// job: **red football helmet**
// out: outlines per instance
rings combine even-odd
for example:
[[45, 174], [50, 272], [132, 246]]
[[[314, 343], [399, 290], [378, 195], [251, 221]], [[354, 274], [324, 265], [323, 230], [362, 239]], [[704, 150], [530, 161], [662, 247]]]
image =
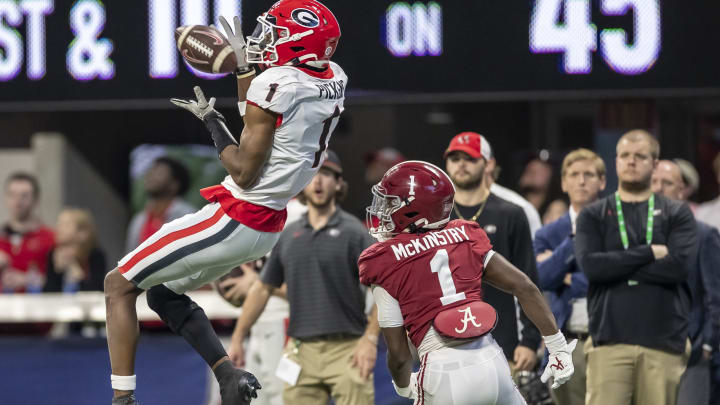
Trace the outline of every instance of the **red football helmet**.
[[258, 23], [252, 35], [248, 36], [246, 52], [248, 62], [263, 64], [271, 66], [294, 65], [305, 63], [320, 65], [327, 63], [334, 53], [341, 35], [339, 25], [334, 15], [325, 5], [315, 0], [279, 0], [268, 11], [257, 18]]
[[436, 229], [442, 227], [449, 221], [454, 201], [455, 190], [451, 180], [444, 171], [432, 164], [421, 161], [406, 161], [396, 165], [387, 171], [379, 183], [372, 187], [373, 199], [372, 205], [366, 209], [367, 213], [367, 224], [371, 235], [380, 240], [385, 240], [409, 228], [411, 232], [421, 228], [428, 229]]

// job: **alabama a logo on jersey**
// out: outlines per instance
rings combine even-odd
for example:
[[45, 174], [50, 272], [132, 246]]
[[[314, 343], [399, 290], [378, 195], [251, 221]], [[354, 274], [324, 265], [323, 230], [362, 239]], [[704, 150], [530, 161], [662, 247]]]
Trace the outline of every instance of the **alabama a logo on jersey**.
[[476, 328], [480, 328], [483, 324], [479, 322], [476, 322], [476, 317], [472, 313], [470, 306], [466, 307], [458, 310], [458, 312], [464, 313], [464, 317], [459, 321], [463, 323], [462, 329], [455, 328], [455, 331], [460, 334], [464, 333], [467, 329], [468, 323], [472, 323]]

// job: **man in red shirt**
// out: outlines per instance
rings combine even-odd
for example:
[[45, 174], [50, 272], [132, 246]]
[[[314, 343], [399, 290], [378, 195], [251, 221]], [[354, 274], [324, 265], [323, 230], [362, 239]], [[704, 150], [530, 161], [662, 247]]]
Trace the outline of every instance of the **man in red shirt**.
[[5, 183], [5, 204], [9, 220], [0, 229], [0, 284], [3, 292], [41, 292], [44, 284], [48, 252], [54, 247], [54, 236], [52, 231], [43, 225], [34, 213], [39, 197], [39, 186], [35, 177], [26, 173], [18, 172], [9, 176]]
[[[566, 343], [544, 298], [533, 282], [522, 272], [493, 250], [487, 235], [477, 223], [463, 220], [450, 221], [455, 191], [450, 178], [440, 169], [426, 162], [410, 161], [393, 166], [372, 190], [374, 197], [372, 205], [368, 209], [368, 222], [377, 217], [377, 226], [370, 226], [370, 233], [381, 241], [365, 250], [359, 259], [360, 283], [372, 286], [380, 326], [388, 347], [388, 365], [397, 394], [416, 400], [415, 404], [522, 405], [525, 401], [513, 383], [506, 358], [490, 333], [498, 321], [496, 311], [482, 300], [481, 282], [485, 281], [500, 289], [516, 296], [525, 313], [541, 332], [550, 354], [550, 361], [541, 378], [543, 382], [554, 376], [553, 389], [568, 381], [574, 372], [571, 355], [577, 340]], [[420, 354], [421, 368], [417, 373], [412, 373], [412, 357], [407, 337]]]

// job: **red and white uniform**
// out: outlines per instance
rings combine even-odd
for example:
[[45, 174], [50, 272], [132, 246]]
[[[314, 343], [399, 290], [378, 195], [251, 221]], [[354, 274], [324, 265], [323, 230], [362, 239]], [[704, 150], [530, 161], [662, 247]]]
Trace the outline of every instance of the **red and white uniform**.
[[199, 211], [168, 223], [120, 261], [118, 267], [121, 273], [140, 288], [147, 289], [162, 282], [179, 295], [214, 280], [240, 264], [263, 257], [275, 245], [286, 220], [286, 206], [289, 200], [300, 192], [312, 179], [320, 167], [331, 135], [344, 108], [344, 90], [348, 78], [337, 64], [329, 62], [329, 68], [320, 73], [305, 69], [287, 66], [269, 68], [253, 80], [247, 94], [248, 103], [278, 114], [271, 153], [255, 184], [247, 189], [240, 188], [229, 176], [219, 185], [199, 191], [210, 203]]
[[512, 381], [509, 367], [501, 349], [489, 335], [469, 340], [459, 340], [445, 337], [437, 333], [431, 324], [439, 312], [482, 299], [481, 284], [484, 269], [494, 253], [488, 237], [476, 222], [453, 220], [440, 229], [417, 234], [401, 233], [386, 241], [377, 243], [364, 251], [359, 260], [360, 281], [373, 288], [380, 326], [384, 328], [404, 326], [421, 359], [421, 368], [417, 374], [418, 398], [415, 404], [525, 404]]

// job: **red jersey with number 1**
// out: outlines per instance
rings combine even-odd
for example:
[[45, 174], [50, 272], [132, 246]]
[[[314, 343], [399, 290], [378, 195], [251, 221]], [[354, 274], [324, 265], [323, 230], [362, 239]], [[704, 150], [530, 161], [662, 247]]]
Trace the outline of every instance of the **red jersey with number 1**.
[[443, 229], [417, 234], [402, 233], [387, 241], [374, 244], [363, 252], [359, 259], [360, 282], [367, 285], [375, 284], [383, 288], [399, 302], [404, 321], [404, 325], [414, 345], [418, 348], [433, 320], [440, 311], [482, 299], [481, 282], [485, 257], [493, 248], [486, 234], [477, 223], [463, 220], [452, 220]]

